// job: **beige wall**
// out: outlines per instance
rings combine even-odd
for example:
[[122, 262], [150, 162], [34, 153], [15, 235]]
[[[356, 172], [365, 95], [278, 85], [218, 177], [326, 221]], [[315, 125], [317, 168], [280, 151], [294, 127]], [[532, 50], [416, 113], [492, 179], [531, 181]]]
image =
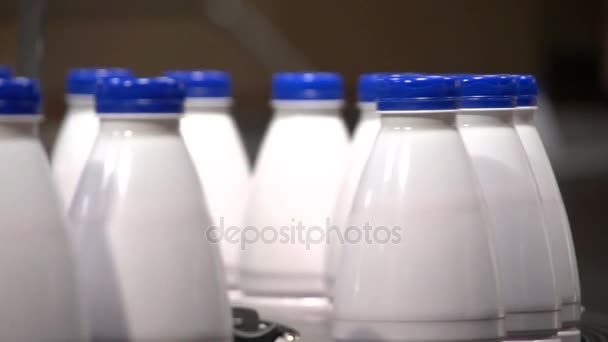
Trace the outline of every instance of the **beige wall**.
[[[535, 20], [538, 14], [538, 1], [517, 0], [513, 1], [390, 1], [345, 0], [286, 1], [250, 0], [315, 68], [342, 71], [352, 83], [358, 73], [371, 70], [474, 71], [535, 71], [538, 67], [538, 32]], [[48, 18], [44, 72], [45, 89], [53, 95], [62, 89], [63, 76], [68, 67], [88, 65], [125, 65], [142, 74], [154, 74], [168, 68], [211, 67], [227, 69], [235, 75], [238, 95], [255, 98], [266, 96], [269, 73], [240, 46], [231, 35], [218, 28], [207, 20], [202, 0], [163, 1], [159, 0], [112, 0], [96, 1], [56, 0], [48, 2]], [[0, 63], [14, 62], [15, 30], [14, 0], [1, 5], [0, 42], [4, 48], [0, 51]]]
[[[391, 0], [318, 0], [296, 1], [244, 0], [259, 10], [301, 56], [315, 69], [340, 71], [344, 74], [349, 86], [348, 97], [354, 101], [354, 85], [358, 74], [366, 71], [403, 70], [434, 72], [538, 72], [542, 69], [542, 47], [548, 45], [543, 36], [547, 29], [541, 26], [549, 12], [545, 1], [523, 0], [497, 1], [473, 0], [452, 1], [446, 0], [407, 1]], [[154, 75], [171, 68], [215, 68], [228, 70], [234, 77], [237, 102], [237, 117], [246, 134], [259, 135], [268, 117], [267, 103], [271, 71], [231, 34], [211, 23], [206, 16], [204, 0], [106, 0], [102, 1], [54, 0], [48, 2], [45, 60], [42, 74], [48, 119], [44, 130], [47, 140], [52, 137], [55, 127], [63, 112], [64, 76], [69, 67], [96, 65], [126, 66], [143, 75]], [[16, 0], [4, 0], [0, 5], [0, 63], [14, 64], [16, 40]]]

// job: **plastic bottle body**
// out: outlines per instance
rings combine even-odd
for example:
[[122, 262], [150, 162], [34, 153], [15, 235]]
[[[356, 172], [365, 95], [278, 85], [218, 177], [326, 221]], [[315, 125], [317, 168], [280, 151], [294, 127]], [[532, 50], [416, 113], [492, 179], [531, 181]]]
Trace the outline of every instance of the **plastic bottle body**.
[[30, 341], [35, 342], [57, 341], [78, 342], [86, 340], [85, 328], [81, 316], [77, 279], [71, 237], [47, 159], [42, 146], [35, 133], [39, 116], [14, 115], [0, 118], [0, 161], [3, 166], [0, 170], [0, 186], [2, 190], [0, 197], [0, 274], [2, 281], [0, 288], [0, 299], [2, 306], [0, 313], [0, 340], [10, 342]]
[[499, 340], [504, 334], [502, 304], [496, 270], [496, 261], [483, 206], [471, 164], [454, 123], [456, 111], [407, 111], [381, 112], [382, 125], [361, 179], [348, 221], [348, 226], [363, 229], [367, 224], [376, 237], [371, 242], [347, 243], [343, 246], [342, 262], [336, 276], [334, 291], [334, 309], [333, 338], [342, 341], [362, 340], [379, 341], [410, 341]]
[[195, 170], [179, 132], [178, 116], [173, 114], [114, 114], [102, 116], [100, 133], [85, 169], [70, 212], [77, 233], [77, 248], [87, 313], [93, 338], [114, 340], [145, 341], [167, 340], [176, 341], [231, 341], [231, 322], [224, 277], [218, 247], [205, 237], [205, 228], [211, 225]]
[[57, 137], [53, 150], [51, 160], [53, 173], [58, 184], [61, 197], [65, 206], [65, 210], [68, 210], [77, 187], [79, 179], [94, 144], [99, 128], [99, 119], [95, 116], [94, 99], [92, 95], [69, 95], [67, 99], [68, 108]]
[[[347, 132], [340, 116], [341, 101], [307, 101], [275, 101], [276, 110], [261, 149], [255, 171], [245, 225], [252, 227], [260, 232], [256, 240], [244, 240], [241, 267], [240, 282], [243, 294], [242, 305], [255, 307], [262, 316], [297, 327], [304, 341], [330, 342], [329, 321], [331, 310], [326, 283], [326, 262], [328, 245], [324, 238], [328, 221], [332, 222], [332, 213], [346, 167], [348, 148]], [[241, 237], [247, 239], [247, 233]]]
[[544, 218], [535, 180], [533, 176], [524, 150], [513, 124], [513, 108], [495, 109], [482, 109], [461, 109], [457, 118], [458, 127], [467, 150], [472, 160], [486, 202], [494, 233], [501, 283], [504, 293], [507, 335], [513, 337], [533, 338], [554, 335], [560, 325], [559, 315], [560, 305], [556, 290], [554, 271]]
[[261, 238], [250, 244], [244, 244], [244, 258], [241, 267], [241, 282], [244, 293], [254, 295], [291, 296], [299, 297], [327, 295], [325, 280], [327, 245], [325, 239], [313, 243], [305, 233], [325, 228], [330, 220], [346, 167], [348, 144], [347, 132], [339, 114], [340, 101], [319, 101], [330, 102], [328, 108], [315, 108], [314, 101], [305, 101], [304, 107], [289, 104], [277, 109], [262, 146], [256, 167], [253, 186], [245, 224], [261, 229], [270, 226], [278, 233], [285, 229], [286, 234], [277, 234], [278, 240], [274, 243], [265, 243]]
[[238, 266], [240, 250], [240, 242], [230, 240], [226, 233], [228, 228], [233, 227], [242, 228], [245, 208], [249, 194], [249, 166], [246, 154], [234, 121], [228, 112], [229, 98], [215, 99], [186, 99], [186, 112], [180, 123], [180, 130], [197, 171], [205, 196], [212, 222], [223, 234], [219, 244], [225, 267], [228, 287], [232, 289], [238, 288]]
[[565, 328], [573, 327], [580, 318], [580, 305], [581, 301], [580, 284], [575, 250], [567, 215], [555, 175], [539, 134], [534, 124], [533, 117], [537, 107], [517, 107], [515, 111], [515, 128], [522, 142], [538, 187], [547, 224], [547, 231], [552, 250], [552, 256], [554, 263], [557, 289], [562, 302], [561, 318]]
[[[367, 162], [380, 128], [380, 118], [376, 111], [376, 107], [374, 102], [364, 102], [359, 103], [360, 113], [360, 120], [355, 129], [350, 149], [349, 167], [346, 175], [340, 190], [333, 217], [335, 224], [343, 233], [345, 228], [359, 182], [365, 166]], [[341, 250], [342, 246], [335, 237], [330, 242], [330, 248], [328, 256], [328, 287], [334, 282], [334, 274], [339, 266]]]

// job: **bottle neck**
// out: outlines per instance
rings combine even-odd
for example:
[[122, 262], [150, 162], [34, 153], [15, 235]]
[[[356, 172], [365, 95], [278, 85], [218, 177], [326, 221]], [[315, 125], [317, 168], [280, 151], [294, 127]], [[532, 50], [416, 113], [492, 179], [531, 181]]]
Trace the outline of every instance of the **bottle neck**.
[[232, 103], [232, 98], [205, 98], [187, 97], [184, 102], [184, 109], [187, 114], [228, 114]]
[[287, 100], [273, 100], [272, 105], [274, 110], [274, 114], [278, 116], [301, 115], [314, 115], [337, 116], [341, 116], [341, 109], [343, 104], [342, 100]]
[[382, 128], [387, 128], [409, 130], [414, 129], [428, 129], [455, 128], [454, 124], [457, 111], [453, 110], [433, 110], [431, 111], [401, 111], [379, 112], [381, 121]]
[[374, 102], [359, 102], [357, 105], [358, 108], [360, 113], [360, 118], [361, 120], [370, 119], [375, 119], [379, 118], [379, 115], [377, 111], [376, 103]]
[[517, 107], [514, 112], [514, 122], [517, 124], [534, 124], [534, 115], [538, 107], [534, 106], [529, 106], [527, 107]]
[[8, 116], [0, 116], [0, 139], [5, 138], [28, 137], [33, 137], [37, 136], [39, 122], [43, 119], [41, 115], [20, 115]]
[[470, 126], [499, 126], [512, 125], [514, 117], [514, 108], [478, 108], [472, 109], [464, 108], [459, 111], [457, 120], [459, 126], [469, 127]]
[[179, 120], [182, 115], [173, 114], [137, 113], [131, 114], [127, 113], [113, 114], [103, 114], [99, 115], [100, 119], [100, 133], [106, 135], [119, 135], [128, 136], [136, 134], [142, 135], [143, 134], [179, 134]]
[[71, 114], [75, 114], [91, 112], [95, 112], [95, 101], [93, 95], [71, 94], [66, 95], [66, 102]]

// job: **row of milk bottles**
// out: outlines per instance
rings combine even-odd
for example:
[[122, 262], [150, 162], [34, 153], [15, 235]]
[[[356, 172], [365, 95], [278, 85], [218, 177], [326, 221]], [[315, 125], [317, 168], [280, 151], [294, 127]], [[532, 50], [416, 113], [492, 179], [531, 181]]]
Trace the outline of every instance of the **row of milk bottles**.
[[[359, 81], [361, 118], [351, 145], [340, 116], [343, 94], [342, 78], [332, 73], [282, 73], [273, 77], [273, 118], [261, 149], [250, 189], [246, 159], [234, 124], [229, 115], [230, 79], [222, 72], [171, 72], [168, 78], [137, 79], [122, 69], [75, 69], [68, 78], [68, 112], [51, 159], [63, 201], [58, 201], [45, 156], [36, 135], [40, 97], [36, 82], [20, 78], [0, 81], [0, 157], [4, 159], [2, 209], [5, 262], [2, 270], [8, 284], [0, 294], [6, 304], [2, 341], [80, 341], [84, 339], [148, 341], [231, 340], [227, 287], [233, 304], [255, 307], [264, 317], [290, 324], [300, 331], [304, 340], [502, 340], [580, 340], [576, 325], [580, 311], [580, 289], [570, 229], [555, 178], [532, 119], [536, 106], [536, 84], [531, 76], [485, 76], [363, 75]], [[222, 257], [208, 235], [209, 227], [289, 227], [303, 224], [307, 227], [333, 225], [343, 233], [346, 227], [400, 227], [402, 236], [391, 243], [314, 243], [294, 239], [287, 243], [219, 239]], [[69, 211], [69, 224], [61, 211]]]
[[[574, 247], [566, 213], [553, 170], [534, 124], [537, 91], [533, 76], [497, 75], [475, 75], [371, 74], [360, 77], [359, 92], [361, 119], [351, 145], [339, 113], [344, 100], [341, 76], [332, 73], [276, 74], [272, 84], [274, 116], [259, 152], [244, 222], [262, 235], [243, 244], [239, 267], [240, 304], [256, 308], [265, 317], [291, 324], [299, 329], [306, 341], [437, 341], [514, 340], [579, 341], [580, 289]], [[292, 239], [287, 242], [264, 241], [265, 227], [276, 229], [291, 228]], [[367, 226], [374, 241], [360, 240]], [[293, 238], [300, 228], [306, 233], [306, 239]], [[307, 233], [327, 228], [321, 238]], [[401, 233], [380, 240], [389, 231]]]
[[[533, 76], [497, 75], [469, 75], [375, 74], [363, 75], [358, 82], [361, 118], [350, 145], [340, 114], [344, 89], [339, 75], [330, 73], [276, 74], [273, 80], [273, 118], [259, 153], [244, 223], [265, 232], [263, 227], [289, 227], [292, 234], [302, 227], [308, 239], [291, 239], [288, 243], [266, 242], [262, 237], [245, 246], [240, 259], [239, 287], [242, 297], [236, 302], [258, 309], [263, 316], [286, 322], [298, 328], [306, 340], [370, 341], [557, 340], [572, 342], [581, 340], [576, 324], [580, 316], [580, 285], [570, 227], [555, 177], [533, 120], [536, 109], [537, 87]], [[367, 226], [371, 230], [372, 242], [361, 238]], [[320, 238], [307, 233], [326, 227]]]
[[[179, 132], [185, 142], [204, 192], [205, 206], [212, 221], [221, 226], [241, 226], [249, 188], [249, 168], [247, 158], [234, 121], [229, 114], [231, 103], [231, 80], [226, 73], [219, 71], [170, 71], [165, 75], [180, 81], [183, 85], [186, 97], [183, 103], [184, 116], [180, 118]], [[133, 76], [127, 69], [85, 68], [70, 70], [67, 81], [67, 113], [57, 138], [52, 157], [52, 168], [60, 187], [61, 197], [68, 208], [73, 202], [77, 186], [96, 140], [99, 131], [100, 119], [96, 116], [95, 99], [96, 84], [98, 80], [106, 78], [127, 78]], [[226, 269], [227, 283], [230, 288], [236, 288], [238, 245], [222, 243], [222, 254]], [[144, 97], [156, 95], [134, 95], [133, 101], [145, 101]], [[145, 114], [153, 109], [136, 109]]]
[[[399, 226], [403, 233], [398, 243], [378, 244], [346, 244], [332, 250], [329, 267], [333, 298], [332, 336], [339, 340], [480, 340], [487, 339], [580, 341], [580, 332], [575, 328], [580, 315], [580, 288], [575, 254], [569, 224], [553, 171], [533, 121], [537, 91], [534, 78], [530, 76], [498, 75], [453, 75], [449, 76], [395, 75], [381, 77], [376, 88], [375, 138], [367, 137], [364, 146], [354, 151], [348, 182], [356, 185], [342, 190], [341, 202], [351, 201], [336, 216], [347, 217], [345, 224], [349, 226]], [[358, 164], [356, 159], [368, 159]]]
[[[180, 119], [184, 109], [184, 87], [174, 78], [133, 78], [124, 70], [78, 70], [70, 75], [69, 114], [58, 145], [53, 157], [81, 168], [80, 174], [66, 166], [53, 164], [55, 174], [63, 176], [57, 184], [38, 136], [38, 125], [42, 118], [39, 86], [37, 81], [25, 78], [12, 78], [8, 70], [0, 68], [0, 184], [2, 190], [0, 197], [0, 272], [2, 276], [0, 322], [0, 340], [9, 342], [40, 341], [232, 341], [232, 325], [222, 260], [217, 247], [203, 237], [202, 228], [211, 225], [212, 219], [208, 213], [194, 164], [180, 133]], [[228, 101], [195, 102], [220, 116]], [[231, 128], [232, 121], [220, 119], [215, 124], [215, 129]], [[219, 74], [211, 76], [225, 83], [226, 75]]]

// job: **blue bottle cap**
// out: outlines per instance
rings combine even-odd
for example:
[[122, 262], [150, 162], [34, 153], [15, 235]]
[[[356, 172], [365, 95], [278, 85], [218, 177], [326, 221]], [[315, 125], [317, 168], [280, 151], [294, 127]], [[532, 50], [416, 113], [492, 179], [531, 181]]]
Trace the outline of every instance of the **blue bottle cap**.
[[19, 78], [7, 79], [0, 79], [0, 115], [21, 114], [39, 114], [40, 110], [40, 92], [39, 83], [35, 80], [18, 77]]
[[168, 77], [142, 78], [111, 77], [100, 80], [97, 86], [95, 95], [96, 109], [98, 113], [182, 113], [183, 109], [184, 91], [183, 85], [176, 80]]
[[11, 78], [13, 74], [12, 75], [12, 70], [8, 66], [2, 65], [0, 65], [0, 78]]
[[341, 100], [343, 97], [343, 81], [341, 76], [337, 73], [321, 72], [304, 72], [300, 73], [290, 72], [278, 73], [273, 76], [272, 85], [272, 98], [275, 100]]
[[402, 75], [421, 76], [425, 75], [421, 73], [394, 73], [384, 72], [382, 73], [369, 73], [360, 75], [358, 82], [358, 102], [376, 102], [377, 98], [378, 89], [378, 85], [382, 78], [387, 77], [393, 75]]
[[536, 80], [533, 75], [516, 75], [517, 85], [517, 106], [537, 106], [537, 96], [538, 92]]
[[228, 73], [222, 71], [210, 70], [177, 70], [175, 71], [169, 71], [163, 74], [168, 77], [174, 78], [183, 83], [185, 88], [186, 97], [205, 98], [221, 98], [230, 97], [232, 93], [232, 88], [230, 76]]
[[397, 73], [367, 73], [365, 74], [361, 74], [358, 80], [358, 85], [357, 89], [358, 93], [358, 102], [376, 102], [377, 98], [378, 86], [379, 82], [385, 77], [396, 74]]
[[517, 84], [514, 75], [475, 75], [477, 76], [463, 77], [460, 81], [459, 90], [459, 94], [461, 98], [460, 108], [509, 108], [514, 107], [517, 93]]
[[458, 108], [458, 101], [456, 85], [456, 79], [451, 77], [435, 75], [396, 74], [383, 78], [378, 87], [378, 102], [377, 107], [379, 111], [405, 111], [428, 110], [454, 110]]
[[102, 78], [113, 77], [131, 77], [133, 76], [131, 71], [123, 68], [75, 68], [70, 70], [67, 76], [67, 93], [78, 95], [94, 95], [97, 81]]
[[443, 76], [452, 77], [458, 79], [456, 80], [461, 80], [464, 78], [465, 78], [477, 76], [480, 74], [457, 73], [448, 73], [444, 74], [440, 74]]
[[375, 102], [377, 98], [377, 90], [378, 82], [384, 77], [391, 75], [388, 73], [369, 73], [360, 75], [358, 82], [358, 102]]

